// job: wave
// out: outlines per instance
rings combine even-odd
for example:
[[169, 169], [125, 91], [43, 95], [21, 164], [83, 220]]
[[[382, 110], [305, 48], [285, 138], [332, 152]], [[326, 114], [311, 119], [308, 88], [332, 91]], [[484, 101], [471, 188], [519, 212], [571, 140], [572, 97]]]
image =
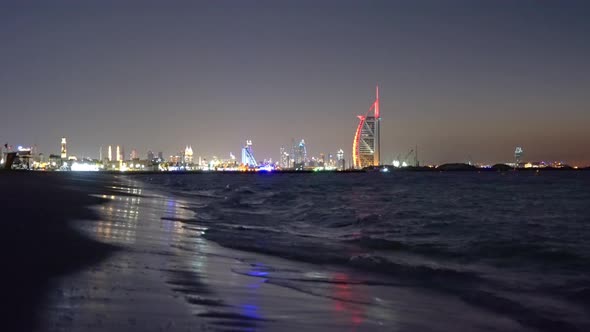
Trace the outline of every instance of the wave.
[[354, 256], [349, 259], [349, 266], [386, 274], [405, 280], [410, 280], [418, 284], [425, 286], [434, 285], [446, 285], [443, 287], [448, 287], [459, 283], [466, 287], [468, 283], [476, 283], [482, 280], [480, 276], [475, 272], [463, 270], [464, 271], [441, 267], [424, 265], [404, 264], [391, 261], [387, 258], [372, 254], [365, 254]]
[[[413, 174], [400, 173], [387, 176], [372, 174], [356, 174], [348, 176], [322, 176], [282, 174], [278, 176], [226, 176], [218, 174], [150, 176], [146, 181], [187, 201], [182, 203], [195, 213], [194, 218], [178, 220], [184, 223], [208, 228], [203, 236], [224, 246], [313, 263], [345, 266], [379, 275], [388, 282], [400, 282], [464, 295], [464, 300], [493, 310], [498, 307], [514, 305], [503, 301], [498, 291], [528, 292], [566, 301], [568, 305], [589, 308], [590, 284], [567, 284], [569, 279], [582, 279], [590, 273], [590, 229], [587, 225], [587, 203], [590, 199], [590, 191], [580, 190], [590, 185], [590, 177], [577, 177], [575, 181], [561, 175], [538, 177], [497, 177], [493, 175]], [[554, 326], [552, 321], [544, 321], [526, 309], [511, 308], [512, 312], [524, 312], [533, 326], [541, 325]], [[468, 293], [481, 288], [490, 293]]]

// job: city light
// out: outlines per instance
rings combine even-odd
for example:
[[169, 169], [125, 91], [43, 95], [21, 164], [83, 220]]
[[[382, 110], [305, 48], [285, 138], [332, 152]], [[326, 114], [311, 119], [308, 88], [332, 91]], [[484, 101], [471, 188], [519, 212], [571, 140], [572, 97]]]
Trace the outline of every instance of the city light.
[[83, 163], [74, 162], [73, 164], [72, 162], [71, 169], [73, 171], [99, 171], [99, 167], [97, 164], [93, 164]]

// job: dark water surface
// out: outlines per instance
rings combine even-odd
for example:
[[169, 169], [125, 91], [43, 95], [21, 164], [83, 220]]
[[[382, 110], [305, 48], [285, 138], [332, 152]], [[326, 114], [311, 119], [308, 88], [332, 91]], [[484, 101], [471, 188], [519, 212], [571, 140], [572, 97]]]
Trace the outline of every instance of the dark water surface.
[[[194, 222], [206, 227], [205, 238], [231, 248], [258, 252], [317, 264], [346, 266], [365, 273], [367, 277], [352, 282], [415, 287], [449, 294], [464, 302], [514, 319], [526, 327], [541, 330], [590, 330], [588, 315], [590, 305], [590, 172], [573, 172], [529, 173], [396, 173], [346, 174], [186, 174], [144, 175], [137, 177], [154, 188], [181, 198], [195, 214]], [[273, 267], [263, 267], [248, 274], [267, 275]], [[293, 281], [288, 271], [282, 271], [283, 282]]]

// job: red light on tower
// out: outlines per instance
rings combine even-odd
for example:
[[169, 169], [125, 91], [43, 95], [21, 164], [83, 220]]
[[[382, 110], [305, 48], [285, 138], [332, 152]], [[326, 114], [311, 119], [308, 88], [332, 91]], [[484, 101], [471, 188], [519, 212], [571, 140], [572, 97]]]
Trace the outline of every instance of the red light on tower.
[[380, 118], [379, 103], [379, 88], [377, 84], [376, 89], [376, 99], [374, 103], [374, 112], [375, 118], [379, 119]]

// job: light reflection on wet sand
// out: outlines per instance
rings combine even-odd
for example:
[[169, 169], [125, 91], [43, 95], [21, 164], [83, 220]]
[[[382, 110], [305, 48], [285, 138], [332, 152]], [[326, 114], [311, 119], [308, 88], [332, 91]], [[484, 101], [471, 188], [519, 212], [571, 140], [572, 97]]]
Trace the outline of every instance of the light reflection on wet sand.
[[[101, 196], [109, 201], [95, 208], [102, 216], [97, 222], [81, 222], [76, 225], [85, 233], [101, 241], [120, 246], [120, 250], [111, 257], [97, 265], [58, 280], [48, 300], [44, 317], [44, 330], [59, 331], [154, 331], [171, 330], [194, 331], [299, 331], [304, 329], [312, 331], [393, 331], [419, 327], [424, 312], [434, 311], [432, 307], [424, 308], [425, 296], [392, 287], [363, 285], [354, 283], [359, 277], [342, 270], [289, 261], [278, 258], [226, 249], [206, 240], [201, 236], [208, 228], [195, 222], [186, 222], [193, 218], [194, 213], [184, 208], [188, 202], [146, 191], [139, 182], [129, 181], [129, 185], [114, 187], [121, 195]], [[503, 326], [507, 331], [516, 328], [511, 321], [505, 321]], [[470, 322], [458, 322], [457, 328], [468, 327]], [[440, 317], [450, 317], [442, 308]], [[441, 330], [446, 330], [443, 321]]]

